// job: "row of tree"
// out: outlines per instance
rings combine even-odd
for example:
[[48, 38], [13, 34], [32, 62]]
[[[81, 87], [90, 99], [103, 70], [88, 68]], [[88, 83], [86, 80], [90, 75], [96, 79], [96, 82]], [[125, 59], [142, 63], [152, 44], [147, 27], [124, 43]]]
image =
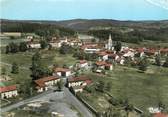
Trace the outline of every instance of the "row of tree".
[[115, 31], [107, 30], [92, 30], [87, 33], [91, 35], [92, 35], [100, 39], [100, 41], [104, 41], [109, 39], [108, 38], [109, 34], [111, 34], [113, 40], [115, 41], [119, 41], [131, 43], [138, 43], [143, 41], [144, 39], [143, 37], [137, 34], [127, 33], [123, 33]]
[[28, 50], [27, 43], [25, 42], [20, 42], [20, 44], [19, 45], [15, 43], [12, 42], [10, 43], [6, 46], [6, 54], [11, 53], [24, 52]]
[[124, 33], [119, 30], [112, 29], [111, 31], [111, 29], [107, 30], [92, 30], [88, 31], [88, 34], [92, 35], [99, 38], [103, 41], [108, 39], [109, 34], [111, 34], [114, 41], [119, 41], [131, 43], [138, 43], [143, 41], [144, 40], [161, 41], [167, 41], [167, 35], [168, 37], [167, 32], [168, 34], [167, 28], [160, 28], [159, 30], [155, 29], [154, 30], [144, 29], [147, 31], [137, 30], [139, 29], [134, 29], [134, 31], [126, 32]]
[[32, 22], [34, 23], [28, 22], [13, 22], [5, 20], [2, 20], [1, 25], [1, 32], [15, 32], [30, 33], [34, 33], [34, 32], [38, 35], [42, 37], [57, 36], [55, 37], [60, 36], [60, 37], [65, 36], [73, 36], [77, 33], [73, 30], [68, 28], [64, 28], [54, 24], [45, 23], [41, 22], [42, 23], [38, 23]]

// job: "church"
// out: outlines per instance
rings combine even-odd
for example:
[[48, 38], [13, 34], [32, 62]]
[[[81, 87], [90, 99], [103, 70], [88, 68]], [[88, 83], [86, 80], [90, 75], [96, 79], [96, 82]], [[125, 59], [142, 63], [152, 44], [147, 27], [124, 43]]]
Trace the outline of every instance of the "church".
[[105, 44], [105, 48], [108, 50], [114, 50], [112, 38], [110, 33], [109, 37], [108, 42], [109, 43]]

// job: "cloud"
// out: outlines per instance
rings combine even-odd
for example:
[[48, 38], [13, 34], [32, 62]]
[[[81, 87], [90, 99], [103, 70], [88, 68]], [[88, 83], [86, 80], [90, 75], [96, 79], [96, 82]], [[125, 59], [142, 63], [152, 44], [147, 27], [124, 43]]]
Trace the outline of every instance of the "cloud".
[[158, 6], [167, 10], [168, 10], [168, 0], [145, 0], [148, 2], [156, 6]]

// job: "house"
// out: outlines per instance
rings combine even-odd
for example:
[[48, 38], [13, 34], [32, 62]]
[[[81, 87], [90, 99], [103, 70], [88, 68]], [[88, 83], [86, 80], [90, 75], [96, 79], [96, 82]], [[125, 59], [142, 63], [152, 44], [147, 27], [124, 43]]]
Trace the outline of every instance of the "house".
[[97, 52], [97, 54], [99, 57], [99, 59], [104, 61], [108, 60], [108, 53], [104, 52], [106, 51], [100, 51], [102, 52]]
[[70, 78], [68, 80], [68, 86], [69, 88], [73, 88], [73, 89], [75, 93], [78, 92], [82, 92], [84, 87], [92, 83], [92, 80], [85, 76], [78, 76], [80, 77], [76, 77]]
[[32, 40], [33, 38], [33, 36], [30, 36], [30, 35], [26, 37], [28, 40]]
[[111, 70], [113, 70], [113, 65], [104, 61], [97, 61], [95, 64], [99, 70], [100, 69]]
[[54, 73], [53, 74], [54, 76], [67, 77], [71, 76], [71, 70], [67, 68], [54, 68]]
[[135, 54], [136, 55], [139, 57], [142, 57], [146, 54], [144, 52], [146, 48], [136, 48], [135, 51], [136, 51]]
[[41, 44], [37, 41], [29, 41], [27, 44], [28, 48], [37, 49], [41, 48]]
[[50, 40], [49, 45], [51, 45], [52, 48], [60, 48], [62, 44], [61, 42], [57, 40], [58, 41], [51, 41]]
[[124, 65], [124, 63], [125, 61], [123, 57], [119, 57], [121, 58], [117, 58], [116, 62], [122, 65]]
[[124, 52], [123, 57], [129, 57], [133, 58], [134, 56], [135, 55], [133, 50], [131, 49], [126, 49], [128, 50], [124, 50], [123, 52], [123, 54]]
[[106, 62], [104, 61], [98, 61], [94, 64], [96, 65], [98, 69], [105, 69]]
[[156, 56], [154, 55], [158, 54], [157, 50], [152, 48], [148, 49], [150, 48], [147, 49], [143, 52], [148, 56]]
[[81, 41], [74, 39], [60, 38], [61, 39], [53, 38], [52, 39], [49, 43], [53, 48], [60, 48], [62, 45], [64, 43], [71, 46], [81, 46], [82, 45]]
[[34, 81], [36, 85], [37, 92], [42, 92], [47, 90], [53, 86], [53, 85], [58, 84], [56, 83], [60, 81], [60, 78], [59, 78], [55, 76], [47, 76], [49, 77], [45, 77]]
[[97, 44], [89, 44], [91, 43], [83, 45], [82, 44], [81, 49], [86, 53], [95, 53], [100, 51], [101, 49], [101, 47]]
[[69, 45], [74, 46], [82, 46], [82, 42], [79, 40], [73, 39], [75, 40], [70, 40], [68, 43]]
[[106, 63], [105, 65], [105, 69], [108, 70], [113, 70], [113, 65], [109, 63]]
[[166, 54], [164, 55], [168, 54], [168, 48], [162, 48], [159, 50], [160, 54]]
[[77, 66], [78, 68], [87, 69], [89, 68], [89, 63], [85, 60], [80, 60], [77, 64]]
[[108, 59], [116, 60], [120, 57], [116, 54], [112, 53], [108, 55]]
[[16, 85], [12, 85], [8, 86], [0, 87], [1, 100], [2, 99], [15, 97], [19, 94], [18, 93]]
[[159, 112], [160, 113], [155, 113], [153, 117], [168, 117], [168, 114], [163, 113]]

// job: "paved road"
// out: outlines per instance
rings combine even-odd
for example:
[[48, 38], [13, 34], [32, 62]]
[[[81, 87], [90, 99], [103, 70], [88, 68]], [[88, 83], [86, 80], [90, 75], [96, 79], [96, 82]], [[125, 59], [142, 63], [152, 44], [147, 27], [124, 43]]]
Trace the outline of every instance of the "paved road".
[[71, 93], [68, 88], [65, 87], [64, 90], [64, 92], [68, 102], [77, 108], [84, 117], [93, 117], [92, 113], [85, 107], [87, 106], [85, 106]]
[[1, 112], [4, 113], [2, 112], [6, 112], [21, 106], [26, 104], [34, 100], [39, 98], [48, 94], [53, 93], [53, 91], [51, 90], [49, 90], [45, 92], [36, 96], [30, 98], [19, 102], [8, 106], [3, 108], [1, 108]]
[[[84, 117], [93, 117], [92, 113], [88, 110], [86, 106], [85, 106], [71, 93], [68, 88], [64, 87], [63, 89], [66, 101], [70, 104], [74, 106], [75, 106], [75, 107], [83, 116]], [[31, 102], [32, 101], [37, 100], [43, 97], [46, 98], [54, 97], [52, 95], [54, 94], [53, 90], [48, 90], [50, 91], [47, 91], [43, 93], [33, 97], [19, 102], [6, 107], [1, 109], [2, 114], [4, 112], [6, 112], [16, 108]]]

